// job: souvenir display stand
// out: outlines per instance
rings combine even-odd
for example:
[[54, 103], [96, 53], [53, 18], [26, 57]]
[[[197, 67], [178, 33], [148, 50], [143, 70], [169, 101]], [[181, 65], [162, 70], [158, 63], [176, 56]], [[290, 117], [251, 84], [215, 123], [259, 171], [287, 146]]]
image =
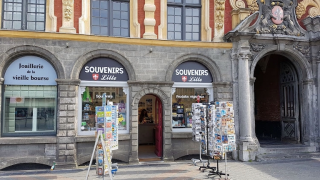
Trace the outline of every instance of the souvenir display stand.
[[210, 167], [210, 162], [208, 158], [207, 166], [202, 166], [198, 169], [200, 170], [210, 169], [213, 170], [209, 172], [208, 176], [215, 175], [221, 176], [222, 175], [228, 175], [219, 171], [219, 160], [225, 159], [225, 169], [227, 164], [227, 158], [226, 153], [232, 151], [236, 149], [235, 139], [234, 116], [233, 110], [233, 106], [232, 102], [211, 102], [210, 104], [198, 103], [192, 103], [193, 111], [193, 140], [196, 141], [201, 142], [201, 154], [205, 154], [217, 161], [217, 167]]
[[108, 105], [106, 105], [106, 96], [107, 95], [103, 94], [102, 106], [98, 106], [95, 108], [96, 112], [96, 123], [97, 135], [95, 144], [90, 162], [87, 173], [86, 180], [88, 177], [94, 155], [96, 153], [96, 174], [103, 177], [107, 174], [109, 174], [110, 178], [115, 174], [118, 168], [117, 164], [111, 164], [112, 154], [112, 150], [118, 149], [118, 107], [108, 102]]
[[[192, 103], [192, 123], [193, 141], [200, 142], [200, 158], [198, 159], [192, 159], [193, 164], [196, 165], [196, 162], [201, 162], [204, 164], [203, 165], [199, 167], [199, 170], [203, 169], [203, 171], [206, 169], [210, 169], [214, 171], [216, 167], [210, 167], [210, 162], [208, 157], [208, 160], [202, 160], [201, 155], [202, 154], [208, 155], [207, 154], [207, 141], [208, 137], [207, 130], [207, 116], [208, 114], [207, 109], [207, 105], [209, 104], [197, 103]], [[204, 163], [206, 163], [207, 161], [207, 165], [205, 167]]]

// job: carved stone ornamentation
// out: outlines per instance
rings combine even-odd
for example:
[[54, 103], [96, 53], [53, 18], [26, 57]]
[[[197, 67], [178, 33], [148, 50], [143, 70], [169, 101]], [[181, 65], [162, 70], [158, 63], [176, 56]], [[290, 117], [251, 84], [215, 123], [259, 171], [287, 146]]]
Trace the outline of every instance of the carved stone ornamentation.
[[310, 17], [314, 17], [320, 15], [320, 0], [304, 0], [300, 2], [296, 8], [296, 14], [298, 19], [300, 19], [306, 12], [306, 10], [308, 6], [313, 6], [309, 9], [308, 14]]
[[258, 0], [247, 0], [247, 4], [249, 9], [250, 9], [251, 13], [258, 11], [259, 11], [259, 7], [257, 1]]
[[245, 5], [244, 1], [240, 0], [230, 0], [230, 3], [234, 11], [235, 10], [236, 10], [240, 8], [245, 8]]
[[68, 21], [70, 21], [72, 19], [73, 11], [73, 1], [71, 0], [64, 0], [63, 2], [64, 8], [65, 6], [64, 11], [64, 18]]
[[296, 51], [297, 50], [304, 55], [304, 56], [309, 57], [310, 49], [310, 47], [308, 45], [304, 46], [298, 44], [294, 44], [293, 47]]
[[224, 12], [225, 8], [224, 3], [225, 5], [225, 0], [216, 0], [215, 3], [216, 16], [215, 18], [216, 22], [215, 25], [216, 23], [216, 28], [219, 29], [223, 28], [224, 24]]
[[260, 17], [261, 18], [259, 24], [255, 29], [256, 34], [280, 34], [294, 36], [306, 36], [301, 31], [297, 23], [294, 18], [294, 4], [292, 1], [284, 0], [259, 0], [261, 1], [260, 5], [262, 10]]
[[264, 44], [260, 44], [250, 43], [251, 50], [255, 52], [258, 52], [265, 48], [266, 45]]

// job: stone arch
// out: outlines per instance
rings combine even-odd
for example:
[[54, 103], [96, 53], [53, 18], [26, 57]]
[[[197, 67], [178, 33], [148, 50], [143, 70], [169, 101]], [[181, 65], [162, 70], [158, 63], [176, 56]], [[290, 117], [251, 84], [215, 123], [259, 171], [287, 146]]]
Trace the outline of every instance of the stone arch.
[[[259, 60], [261, 60], [264, 56], [274, 54], [280, 55], [286, 57], [293, 65], [295, 67], [298, 78], [298, 82], [299, 110], [300, 114], [299, 118], [300, 126], [300, 135], [301, 137], [300, 142], [303, 143], [310, 142], [309, 136], [309, 132], [314, 128], [315, 128], [314, 123], [312, 120], [314, 111], [314, 107], [307, 105], [311, 102], [310, 98], [312, 95], [312, 88], [314, 84], [313, 75], [311, 65], [305, 57], [298, 51], [290, 47], [286, 46], [283, 50], [279, 51], [277, 47], [278, 46], [274, 46], [263, 50], [257, 54], [252, 63], [250, 67], [250, 78], [255, 80], [254, 73], [255, 69]], [[253, 92], [251, 90], [251, 97], [254, 97]], [[251, 83], [251, 88], [253, 88], [255, 84]], [[254, 109], [253, 104], [251, 104], [251, 109]]]
[[0, 56], [0, 66], [5, 68], [0, 69], [0, 72], [1, 76], [4, 76], [5, 71], [7, 68], [11, 63], [12, 62], [18, 58], [23, 56], [30, 55], [38, 56], [46, 60], [51, 64], [52, 64], [57, 74], [57, 78], [60, 79], [65, 79], [65, 73], [64, 68], [61, 62], [57, 59], [55, 55], [54, 55], [49, 51], [43, 48], [31, 45], [22, 45], [24, 46], [19, 46], [11, 48]]
[[136, 93], [134, 97], [133, 96], [132, 106], [138, 105], [138, 104], [140, 100], [144, 95], [151, 94], [158, 96], [161, 100], [163, 104], [167, 104], [171, 103], [168, 101], [170, 101], [170, 97], [165, 94], [162, 90], [157, 88], [149, 87], [150, 88], [145, 88], [140, 90], [140, 91]]
[[80, 72], [82, 68], [86, 63], [95, 58], [104, 57], [108, 57], [113, 59], [117, 61], [122, 64], [125, 68], [128, 74], [129, 78], [129, 80], [135, 81], [136, 79], [136, 77], [134, 69], [131, 63], [131, 62], [128, 61], [126, 57], [125, 57], [119, 53], [111, 50], [101, 49], [97, 50], [95, 50], [88, 52], [85, 54], [80, 56], [74, 65], [71, 74], [71, 79], [78, 79], [79, 77]]
[[28, 157], [22, 158], [24, 157], [19, 157], [19, 158], [7, 160], [5, 164], [1, 166], [0, 165], [0, 169], [4, 169], [4, 168], [19, 164], [28, 163], [34, 163], [41, 164], [49, 166], [52, 166], [54, 161], [54, 159], [49, 159], [34, 157]]
[[165, 81], [172, 81], [172, 75], [177, 66], [184, 62], [189, 61], [194, 61], [198, 62], [202, 64], [208, 68], [212, 76], [212, 78], [214, 82], [218, 82], [222, 81], [222, 78], [220, 70], [216, 63], [210, 58], [206, 56], [199, 54], [192, 53], [194, 54], [190, 54], [184, 55], [180, 57], [175, 60], [170, 64], [166, 73]]
[[139, 90], [133, 95], [132, 102], [131, 106], [132, 106], [131, 124], [132, 130], [131, 137], [131, 153], [129, 159], [129, 163], [135, 163], [139, 162], [138, 151], [138, 105], [140, 100], [143, 96], [148, 94], [152, 95], [156, 95], [161, 100], [162, 104], [163, 123], [162, 126], [163, 127], [162, 132], [163, 141], [162, 142], [163, 155], [162, 156], [163, 160], [173, 160], [173, 157], [171, 145], [171, 126], [167, 123], [164, 122], [170, 122], [171, 120], [170, 103], [171, 97], [170, 99], [171, 90], [167, 92], [161, 89], [157, 86], [158, 87], [146, 87], [142, 88]]
[[300, 82], [302, 80], [309, 80], [313, 78], [312, 73], [311, 65], [309, 64], [307, 59], [305, 57], [295, 50], [291, 48], [287, 47], [282, 51], [276, 51], [277, 49], [277, 47], [270, 47], [272, 48], [265, 49], [261, 51], [261, 52], [257, 54], [252, 63], [250, 69], [250, 78], [254, 78], [254, 71], [257, 65], [258, 61], [262, 59], [265, 56], [271, 54], [278, 54], [287, 57], [294, 65], [297, 70]]

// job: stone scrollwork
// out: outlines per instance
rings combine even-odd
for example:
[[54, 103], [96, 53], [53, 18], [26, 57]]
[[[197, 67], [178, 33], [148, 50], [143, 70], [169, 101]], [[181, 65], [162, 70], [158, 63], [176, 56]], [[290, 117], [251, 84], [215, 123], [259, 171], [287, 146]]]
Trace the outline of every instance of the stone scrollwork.
[[225, 0], [217, 0], [215, 1], [215, 5], [216, 9], [215, 7], [216, 13], [215, 18], [216, 24], [216, 28], [218, 29], [222, 29], [224, 25], [224, 15], [225, 5], [224, 7], [225, 3]]
[[244, 1], [240, 0], [230, 0], [230, 3], [234, 11], [235, 10], [236, 10], [240, 8], [245, 8], [245, 5]]
[[308, 45], [304, 46], [298, 44], [294, 44], [293, 47], [296, 51], [297, 50], [304, 55], [304, 56], [309, 57], [310, 49], [310, 47]]
[[64, 11], [64, 18], [68, 21], [70, 21], [72, 19], [73, 11], [72, 6], [73, 8], [73, 1], [71, 0], [64, 0], [63, 3], [64, 7], [65, 7], [63, 11]]
[[264, 44], [260, 44], [250, 43], [251, 50], [255, 52], [258, 52], [265, 48], [266, 45]]
[[306, 12], [308, 6], [313, 6], [309, 9], [308, 13], [310, 17], [314, 17], [320, 15], [320, 0], [304, 0], [300, 2], [296, 8], [296, 14], [298, 19], [300, 19]]

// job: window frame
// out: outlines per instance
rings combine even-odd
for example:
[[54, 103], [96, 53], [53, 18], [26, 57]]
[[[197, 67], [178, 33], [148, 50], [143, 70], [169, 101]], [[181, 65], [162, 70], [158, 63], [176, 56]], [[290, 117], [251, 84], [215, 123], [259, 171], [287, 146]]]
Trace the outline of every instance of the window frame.
[[[36, 31], [40, 31], [38, 32], [45, 31], [46, 29], [46, 19], [47, 7], [46, 9], [47, 4], [47, 0], [44, 0], [44, 4], [40, 4], [40, 5], [44, 5], [44, 13], [43, 11], [44, 18], [43, 16], [44, 20], [42, 21], [28, 21], [27, 16], [28, 18], [28, 5], [31, 4], [35, 4], [36, 6], [38, 5], [37, 1], [34, 3], [29, 3], [28, 0], [22, 0], [21, 5], [22, 7], [21, 11], [15, 11], [17, 12], [21, 12], [21, 28], [19, 29], [13, 29], [13, 25], [12, 24], [12, 28], [8, 29], [9, 28], [4, 28], [4, 18], [5, 10], [4, 10], [6, 6], [4, 5], [7, 3], [12, 3], [10, 2], [6, 2], [6, 0], [2, 0], [2, 4], [1, 21], [1, 29], [10, 30], [17, 30]], [[36, 23], [35, 25], [35, 29], [28, 29], [27, 26], [28, 22], [35, 22], [35, 23], [39, 22], [43, 22], [43, 30], [36, 30]], [[34, 12], [36, 13], [36, 16], [34, 17], [37, 17], [38, 12]], [[5, 11], [8, 12], [16, 12], [12, 10], [13, 11]], [[13, 18], [10, 20], [13, 24]], [[16, 2], [11, 2], [14, 3]], [[13, 17], [13, 15], [11, 16]]]
[[[191, 41], [201, 41], [201, 25], [202, 7], [201, 0], [199, 0], [199, 4], [194, 4], [186, 3], [186, 0], [180, 0], [183, 2], [179, 3], [171, 2], [167, 2], [167, 19], [168, 19], [168, 8], [171, 7], [181, 7], [182, 10], [181, 11], [182, 15], [181, 13], [181, 39], [169, 39], [168, 26], [169, 25], [168, 20], [167, 20], [167, 39], [170, 40], [174, 40]], [[199, 10], [199, 36], [198, 40], [186, 40], [186, 9], [189, 8], [198, 8]]]
[[[90, 34], [93, 35], [105, 36], [122, 37], [130, 37], [130, 0], [98, 0], [100, 3], [100, 1], [104, 1], [108, 2], [108, 21], [108, 25], [107, 27], [108, 31], [107, 35], [101, 35], [101, 31], [100, 34], [94, 34], [92, 31], [92, 25], [93, 19], [92, 21], [93, 15], [93, 10], [92, 4], [93, 0], [90, 0]], [[120, 36], [114, 36], [113, 29], [114, 28], [113, 23], [114, 18], [113, 17], [113, 8], [114, 10], [112, 3], [114, 2], [127, 2], [128, 4], [128, 24], [128, 36], [121, 36], [121, 34], [120, 32]], [[101, 27], [99, 23], [99, 28]], [[122, 29], [120, 26], [120, 30]], [[101, 14], [99, 17], [100, 18]]]
[[[1, 104], [1, 127], [1, 136], [4, 137], [20, 137], [39, 136], [55, 136], [57, 133], [57, 129], [58, 121], [57, 123], [58, 117], [58, 85], [49, 85], [52, 86], [56, 86], [55, 109], [55, 117], [53, 121], [54, 125], [54, 130], [48, 132], [44, 131], [29, 131], [17, 132], [9, 133], [11, 132], [4, 133], [4, 129], [5, 113], [5, 86], [11, 84], [3, 84], [1, 89], [3, 93], [2, 94], [1, 99], [2, 97]], [[33, 85], [24, 85], [27, 86], [35, 86]], [[49, 86], [47, 85], [38, 85], [41, 86]], [[13, 85], [16, 86], [20, 86], [18, 85]]]
[[118, 134], [128, 134], [129, 132], [130, 117], [130, 113], [129, 108], [130, 108], [129, 103], [129, 87], [126, 81], [112, 81], [114, 82], [106, 81], [107, 82], [101, 81], [81, 81], [79, 86], [78, 97], [78, 115], [77, 119], [78, 119], [76, 127], [77, 127], [77, 134], [80, 136], [91, 136], [95, 135], [96, 130], [92, 131], [81, 131], [82, 113], [82, 108], [81, 103], [82, 105], [82, 99], [81, 95], [82, 95], [81, 89], [87, 87], [85, 86], [94, 87], [119, 87], [123, 88], [123, 91], [126, 91], [126, 119], [126, 130], [118, 130]]
[[[207, 88], [207, 92], [209, 97], [209, 102], [214, 101], [214, 92], [213, 88], [212, 83], [189, 83], [179, 82], [175, 82], [172, 87], [172, 91], [170, 92], [175, 92], [175, 89], [178, 88], [196, 88], [194, 87], [201, 88]], [[171, 123], [170, 125], [173, 133], [176, 132], [192, 132], [192, 128], [173, 128], [172, 125], [172, 97], [174, 93], [172, 93], [171, 96], [171, 103], [170, 110], [171, 114], [170, 123]]]

